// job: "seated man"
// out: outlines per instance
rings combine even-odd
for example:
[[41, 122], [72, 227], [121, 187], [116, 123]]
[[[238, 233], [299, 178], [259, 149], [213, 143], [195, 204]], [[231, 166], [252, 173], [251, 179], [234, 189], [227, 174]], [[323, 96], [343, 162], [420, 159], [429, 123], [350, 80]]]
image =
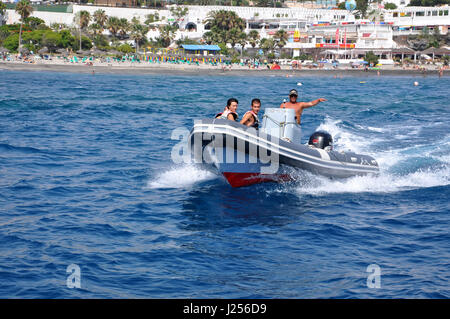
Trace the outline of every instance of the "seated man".
[[296, 118], [297, 124], [301, 124], [301, 116], [304, 109], [307, 108], [314, 106], [321, 102], [327, 101], [326, 99], [322, 98], [317, 99], [309, 102], [297, 102], [298, 92], [294, 89], [292, 89], [289, 93], [289, 102], [285, 102], [280, 105], [280, 108], [283, 108], [294, 109], [296, 113]]
[[261, 105], [260, 99], [256, 98], [251, 101], [251, 110], [246, 112], [243, 117], [239, 124], [242, 124], [248, 126], [253, 127], [258, 130], [259, 124], [258, 113], [260, 109]]
[[227, 102], [227, 105], [222, 113], [218, 113], [215, 117], [215, 118], [220, 119], [226, 119], [234, 121], [236, 121], [238, 117], [238, 115], [236, 112], [238, 105], [238, 100], [234, 98], [230, 98]]

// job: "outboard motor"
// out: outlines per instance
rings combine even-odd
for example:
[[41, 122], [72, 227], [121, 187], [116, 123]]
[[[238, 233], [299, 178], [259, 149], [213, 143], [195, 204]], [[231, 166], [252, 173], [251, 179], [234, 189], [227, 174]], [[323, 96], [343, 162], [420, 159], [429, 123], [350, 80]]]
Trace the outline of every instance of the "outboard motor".
[[328, 150], [332, 150], [332, 142], [333, 144], [332, 136], [328, 133], [323, 131], [319, 131], [314, 133], [310, 136], [308, 144], [313, 146], [317, 148]]

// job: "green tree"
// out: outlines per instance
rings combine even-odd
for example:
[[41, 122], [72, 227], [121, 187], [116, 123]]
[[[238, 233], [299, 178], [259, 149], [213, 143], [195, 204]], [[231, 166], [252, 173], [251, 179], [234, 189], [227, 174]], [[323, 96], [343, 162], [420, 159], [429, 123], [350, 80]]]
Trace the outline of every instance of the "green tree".
[[125, 43], [126, 44], [121, 44], [121, 45], [117, 47], [117, 50], [125, 54], [132, 53], [134, 50], [129, 44]]
[[61, 47], [63, 48], [74, 47], [76, 42], [76, 38], [71, 34], [69, 30], [63, 30], [59, 32], [59, 33], [61, 37]]
[[397, 9], [397, 5], [393, 3], [385, 3], [384, 8], [384, 9], [389, 10], [393, 10]]
[[93, 19], [96, 24], [101, 27], [101, 31], [102, 33], [105, 28], [108, 20], [108, 17], [105, 12], [105, 10], [99, 9], [95, 11], [93, 15]]
[[107, 50], [110, 48], [108, 39], [105, 35], [101, 34], [97, 34], [99, 35], [95, 35], [92, 39], [94, 46], [102, 50]]
[[276, 41], [276, 46], [280, 48], [280, 49], [285, 46], [288, 40], [288, 36], [287, 32], [283, 29], [280, 29], [279, 31], [278, 29], [274, 36], [274, 40]]
[[21, 45], [21, 41], [23, 24], [26, 18], [27, 18], [32, 14], [33, 10], [33, 8], [28, 0], [20, 0], [16, 6], [15, 10], [18, 15], [19, 13], [21, 24], [20, 22], [20, 27], [18, 43], [18, 49], [20, 52]]
[[363, 60], [374, 66], [377, 64], [378, 64], [379, 59], [378, 56], [373, 53], [373, 51], [368, 51], [365, 56]]
[[62, 42], [61, 35], [58, 33], [51, 31], [47, 31], [49, 32], [44, 33], [41, 40], [42, 46], [44, 46], [48, 48], [50, 52], [55, 52], [56, 50], [57, 49], [62, 47]]
[[246, 24], [244, 20], [238, 16], [235, 12], [231, 11], [223, 10], [219, 10], [217, 11], [212, 11], [209, 13], [205, 22], [210, 25], [210, 29], [212, 34], [210, 37], [213, 43], [230, 43], [234, 47], [236, 43], [240, 43], [240, 39], [245, 36], [241, 34], [245, 28]]
[[241, 30], [237, 28], [232, 28], [234, 29], [229, 30], [227, 34], [227, 43], [230, 43], [233, 49], [238, 43], [244, 43], [245, 46], [246, 38], [246, 33]]
[[37, 29], [40, 25], [45, 25], [45, 21], [39, 18], [35, 17], [28, 17], [24, 19], [24, 23], [30, 27], [33, 30]]
[[119, 21], [119, 28], [118, 32], [121, 38], [124, 39], [127, 35], [128, 33], [131, 29], [131, 25], [127, 19], [125, 18], [120, 18]]
[[159, 29], [160, 34], [159, 39], [162, 46], [167, 47], [169, 46], [175, 37], [175, 34], [177, 30], [177, 28], [173, 26], [169, 25], [163, 25], [165, 26], [160, 26]]
[[145, 24], [150, 27], [152, 27], [154, 23], [159, 21], [159, 16], [158, 12], [153, 13], [155, 14], [150, 14], [146, 15], [146, 19], [144, 23]]
[[170, 12], [177, 22], [180, 22], [182, 18], [183, 18], [187, 15], [189, 11], [188, 7], [176, 6], [170, 8]]
[[441, 37], [442, 39], [441, 34], [438, 26], [435, 26], [433, 30], [433, 32], [431, 36], [429, 42], [430, 46], [432, 46], [436, 48], [438, 48], [440, 47]]
[[433, 7], [433, 6], [449, 4], [449, 1], [447, 0], [411, 0], [408, 6], [418, 6]]
[[2, 46], [3, 41], [10, 36], [10, 32], [7, 30], [0, 27], [0, 46]]
[[229, 54], [229, 50], [226, 44], [222, 43], [219, 43], [218, 46], [219, 46], [221, 50], [220, 51], [221, 54], [228, 56]]
[[88, 50], [92, 48], [93, 45], [91, 39], [90, 39], [86, 36], [82, 36], [81, 49], [79, 46], [78, 40], [77, 42], [76, 40], [72, 46], [73, 50], [77, 51], [80, 50], [84, 49]]
[[110, 33], [113, 38], [116, 38], [118, 33], [120, 29], [120, 19], [114, 16], [110, 16], [107, 21], [106, 26]]
[[262, 50], [267, 54], [269, 53], [273, 53], [274, 50], [277, 44], [275, 40], [272, 38], [265, 38], [261, 40], [261, 45], [260, 45]]
[[1, 2], [0, 3], [0, 15], [4, 16], [6, 12], [6, 8], [7, 8], [5, 3]]
[[210, 31], [208, 31], [204, 33], [203, 34], [202, 38], [205, 43], [210, 44], [214, 42], [213, 35], [214, 34]]
[[360, 13], [361, 17], [361, 18], [365, 18], [367, 13], [368, 7], [368, 0], [356, 0], [356, 5], [357, 3], [356, 10]]
[[88, 26], [89, 33], [91, 33], [93, 37], [94, 37], [101, 34], [103, 30], [103, 28], [97, 23], [93, 23]]
[[260, 39], [260, 35], [258, 31], [256, 30], [251, 30], [248, 35], [247, 39], [249, 44], [254, 48], [259, 44]]
[[22, 40], [24, 44], [24, 46], [28, 48], [31, 51], [37, 51], [41, 46], [42, 48], [42, 41], [43, 35], [47, 32], [53, 32], [50, 30], [36, 30], [22, 34]]
[[148, 27], [142, 24], [138, 23], [133, 23], [131, 29], [131, 38], [134, 40], [136, 48], [136, 53], [140, 52], [139, 51], [139, 45], [144, 42], [147, 38], [146, 37], [147, 32], [148, 34], [149, 29]]
[[15, 33], [9, 36], [4, 40], [2, 45], [7, 49], [12, 52], [16, 52], [18, 50], [19, 38], [19, 34]]
[[7, 8], [6, 4], [0, 1], [0, 26], [2, 25], [5, 19], [6, 9]]
[[76, 23], [79, 28], [79, 35], [80, 51], [82, 48], [82, 31], [88, 26], [91, 19], [90, 13], [87, 11], [84, 10], [77, 12], [74, 18], [75, 23]]
[[54, 31], [58, 31], [66, 29], [68, 29], [68, 26], [66, 24], [62, 23], [52, 23], [50, 26], [50, 28]]

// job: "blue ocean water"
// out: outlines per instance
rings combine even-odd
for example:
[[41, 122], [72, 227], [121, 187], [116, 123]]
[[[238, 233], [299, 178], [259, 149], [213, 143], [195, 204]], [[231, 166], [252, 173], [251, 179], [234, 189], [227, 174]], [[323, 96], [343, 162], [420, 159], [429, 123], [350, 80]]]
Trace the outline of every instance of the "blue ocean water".
[[[0, 71], [0, 298], [450, 298], [450, 292], [450, 184], [449, 77], [374, 77], [188, 76], [73, 74]], [[263, 107], [278, 106], [291, 88], [299, 89], [302, 101], [323, 97], [329, 100], [305, 111], [302, 118], [305, 139], [317, 129], [325, 129], [333, 135], [336, 148], [372, 155], [378, 160], [382, 171], [379, 176], [332, 180], [308, 174], [299, 182], [283, 184], [264, 184], [234, 190], [221, 178], [188, 164], [175, 164], [171, 159], [172, 148], [181, 141], [172, 137], [173, 129], [189, 130], [195, 119], [212, 116], [221, 110], [229, 96], [240, 100], [238, 112], [243, 115], [253, 97], [260, 97]], [[77, 264], [80, 270], [80, 288], [67, 288], [67, 266]], [[374, 264], [380, 269], [380, 288], [371, 288], [372, 279], [369, 265]]]

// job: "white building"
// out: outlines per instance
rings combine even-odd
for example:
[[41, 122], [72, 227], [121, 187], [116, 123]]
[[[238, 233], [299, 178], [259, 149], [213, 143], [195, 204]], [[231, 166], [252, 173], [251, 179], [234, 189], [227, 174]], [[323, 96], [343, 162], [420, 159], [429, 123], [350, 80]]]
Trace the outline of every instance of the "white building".
[[[180, 28], [175, 39], [183, 38], [200, 39], [208, 29], [207, 19], [212, 11], [221, 10], [233, 11], [246, 21], [246, 32], [253, 30], [259, 30], [261, 38], [273, 36], [279, 28], [288, 31], [289, 39], [286, 48], [296, 49], [324, 47], [332, 47], [337, 44], [342, 45], [346, 48], [365, 49], [389, 49], [397, 47], [392, 37], [403, 32], [419, 32], [425, 26], [432, 28], [439, 27], [442, 34], [446, 34], [450, 25], [449, 6], [435, 7], [404, 7], [393, 10], [383, 10], [384, 22], [375, 23], [368, 21], [356, 21], [353, 15], [345, 10], [335, 10], [295, 7], [291, 8], [232, 7], [231, 7], [227, 6], [187, 6], [189, 10], [187, 15], [178, 21]], [[45, 21], [47, 25], [57, 23], [69, 25], [73, 24], [75, 13], [84, 10], [93, 14], [96, 10], [101, 9], [105, 11], [106, 15], [129, 19], [138, 18], [141, 22], [145, 21], [147, 15], [157, 13], [162, 20], [161, 24], [174, 23], [174, 18], [168, 9], [160, 10], [141, 8], [102, 7], [86, 5], [69, 5], [66, 12], [34, 11], [32, 15]], [[7, 10], [7, 23], [19, 23], [19, 15], [13, 10]], [[155, 29], [148, 33], [149, 38], [159, 37], [159, 31]], [[298, 33], [294, 42], [294, 32]], [[339, 38], [336, 43], [336, 32]]]
[[425, 27], [432, 29], [439, 27], [441, 34], [447, 34], [450, 23], [450, 6], [443, 6], [439, 7], [405, 7], [392, 10], [386, 10], [384, 13], [384, 18], [386, 22], [392, 22], [397, 31], [398, 30], [400, 34], [404, 31], [410, 31], [406, 33], [420, 32]]
[[288, 43], [287, 48], [309, 48], [313, 47], [322, 48], [344, 48], [371, 49], [381, 48], [384, 49], [390, 49], [396, 47], [396, 44], [393, 40], [393, 32], [392, 25], [388, 24], [370, 22], [362, 20], [361, 21], [338, 23], [315, 24], [308, 26], [303, 36], [301, 31], [300, 34], [301, 40], [296, 43]]

